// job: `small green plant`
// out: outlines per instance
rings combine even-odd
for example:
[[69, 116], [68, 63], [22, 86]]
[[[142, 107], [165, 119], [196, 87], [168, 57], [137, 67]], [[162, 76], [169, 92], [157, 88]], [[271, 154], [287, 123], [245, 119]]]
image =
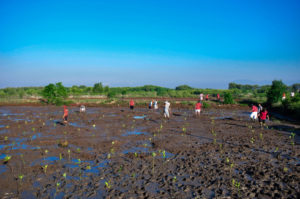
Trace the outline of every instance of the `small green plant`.
[[109, 181], [105, 181], [106, 188], [111, 189], [111, 184], [110, 179]]
[[154, 160], [156, 156], [156, 153], [154, 152], [152, 152], [153, 166], [153, 168], [152, 171], [154, 175]]
[[253, 145], [255, 141], [256, 140], [252, 137], [250, 141]]
[[45, 175], [47, 172], [48, 165], [45, 165], [41, 168], [43, 168]]
[[69, 148], [68, 151], [69, 160], [70, 162], [71, 154], [71, 150]]
[[177, 177], [175, 175], [173, 178], [173, 182], [176, 182], [177, 181]]
[[4, 162], [5, 164], [9, 162], [8, 161], [13, 157], [9, 155], [6, 155], [4, 159]]

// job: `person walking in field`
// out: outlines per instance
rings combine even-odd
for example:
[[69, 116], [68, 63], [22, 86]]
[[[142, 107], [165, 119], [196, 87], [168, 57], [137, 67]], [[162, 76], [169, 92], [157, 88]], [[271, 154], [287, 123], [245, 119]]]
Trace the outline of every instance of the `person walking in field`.
[[150, 101], [149, 105], [149, 109], [152, 109], [153, 104], [153, 100], [151, 101]]
[[207, 95], [206, 93], [206, 101], [208, 101], [209, 97], [208, 93]]
[[257, 114], [258, 108], [254, 105], [252, 105], [252, 108], [250, 116], [251, 120], [255, 121], [257, 118]]
[[258, 104], [258, 115], [263, 109], [263, 108], [261, 104]]
[[85, 105], [81, 105], [80, 108], [80, 113], [82, 113], [86, 111], [86, 109]]
[[200, 97], [200, 101], [203, 101], [204, 96], [202, 92], [199, 97]]
[[158, 103], [155, 99], [153, 105], [155, 110], [159, 109], [158, 108]]
[[220, 101], [220, 96], [218, 92], [217, 96], [217, 100]]
[[133, 110], [134, 108], [135, 103], [134, 102], [132, 98], [129, 103], [130, 109]]
[[264, 109], [259, 113], [259, 122], [262, 128], [263, 124], [264, 126], [267, 118], [269, 120], [268, 110], [267, 112], [266, 108], [262, 108]]
[[164, 117], [169, 119], [170, 115], [170, 103], [167, 101], [165, 101], [164, 112]]
[[68, 110], [66, 106], [64, 104], [64, 108], [63, 121], [66, 125], [68, 123], [67, 119], [68, 121]]
[[286, 94], [284, 93], [283, 92], [282, 100], [285, 100], [286, 98]]
[[200, 116], [201, 109], [202, 105], [200, 101], [200, 100], [196, 103], [195, 108], [195, 114], [196, 118], [198, 116]]

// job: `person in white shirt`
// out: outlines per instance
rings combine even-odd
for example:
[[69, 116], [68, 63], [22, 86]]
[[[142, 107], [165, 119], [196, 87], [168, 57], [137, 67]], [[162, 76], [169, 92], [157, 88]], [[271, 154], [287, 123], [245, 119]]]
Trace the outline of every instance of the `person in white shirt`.
[[164, 113], [164, 117], [169, 119], [170, 115], [170, 112], [169, 114], [170, 110], [170, 103], [167, 101], [165, 101]]

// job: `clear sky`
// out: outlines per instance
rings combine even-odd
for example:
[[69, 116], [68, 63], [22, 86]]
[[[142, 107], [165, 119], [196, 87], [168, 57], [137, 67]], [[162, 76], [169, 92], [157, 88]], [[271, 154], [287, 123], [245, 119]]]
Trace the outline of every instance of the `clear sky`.
[[257, 84], [270, 84], [273, 79], [280, 79], [288, 85], [300, 82], [300, 1], [284, 0], [247, 0], [243, 1], [219, 0], [186, 0], [182, 1], [166, 0], [109, 0], [105, 1], [97, 0], [68, 0], [32, 1], [0, 0], [0, 87], [43, 86], [50, 83], [61, 82], [66, 86], [77, 85], [86, 85], [90, 86], [97, 82], [102, 82], [106, 85], [113, 86], [138, 86], [148, 84], [170, 87], [185, 84], [199, 88], [227, 88], [229, 82]]

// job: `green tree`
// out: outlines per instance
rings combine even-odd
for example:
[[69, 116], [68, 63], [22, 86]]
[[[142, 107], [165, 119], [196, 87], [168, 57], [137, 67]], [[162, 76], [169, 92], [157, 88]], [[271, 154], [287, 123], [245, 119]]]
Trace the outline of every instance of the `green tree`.
[[193, 89], [193, 88], [187, 85], [182, 85], [178, 86], [174, 89], [177, 90], [186, 90]]
[[68, 96], [67, 89], [63, 86], [61, 82], [54, 84], [50, 84], [45, 87], [42, 92], [42, 96], [46, 99], [48, 104], [53, 104], [60, 105], [64, 103], [64, 101]]
[[234, 104], [235, 103], [233, 99], [232, 94], [228, 92], [225, 92], [224, 97], [224, 104]]
[[103, 86], [101, 82], [99, 83], [95, 83], [93, 88], [93, 92], [96, 93], [103, 93]]
[[286, 90], [287, 87], [286, 86], [281, 80], [275, 80], [271, 82], [273, 83], [272, 84], [270, 89], [268, 90], [267, 95], [267, 100], [268, 104], [272, 105], [273, 103], [277, 103], [281, 98], [283, 94]]

